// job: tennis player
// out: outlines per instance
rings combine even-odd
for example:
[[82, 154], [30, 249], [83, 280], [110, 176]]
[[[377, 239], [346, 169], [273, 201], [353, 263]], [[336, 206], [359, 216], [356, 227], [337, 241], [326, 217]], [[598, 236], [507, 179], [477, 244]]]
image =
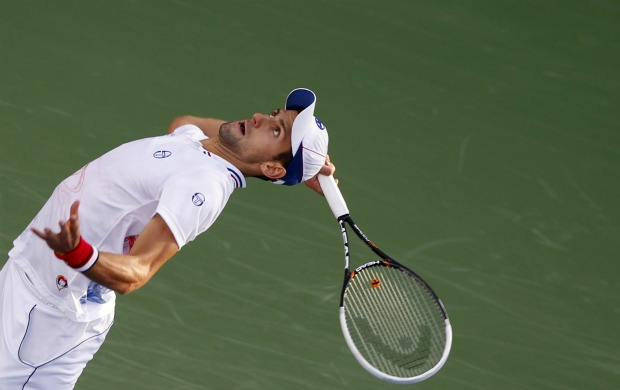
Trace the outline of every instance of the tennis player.
[[308, 89], [295, 89], [288, 95], [284, 108], [268, 114], [254, 114], [250, 119], [233, 122], [187, 116], [176, 118], [171, 124], [167, 135], [129, 142], [114, 149], [86, 165], [58, 185], [47, 202], [29, 225], [15, 241], [7, 262], [0, 272], [0, 389], [72, 389], [84, 368], [101, 346], [114, 321], [115, 292], [126, 294], [143, 286], [180, 249], [210, 227], [220, 214], [234, 190], [246, 187], [246, 177], [257, 177], [278, 184], [293, 185], [303, 182], [320, 193], [317, 174], [332, 174], [335, 168], [327, 158], [328, 137], [326, 127], [314, 115], [316, 95]]

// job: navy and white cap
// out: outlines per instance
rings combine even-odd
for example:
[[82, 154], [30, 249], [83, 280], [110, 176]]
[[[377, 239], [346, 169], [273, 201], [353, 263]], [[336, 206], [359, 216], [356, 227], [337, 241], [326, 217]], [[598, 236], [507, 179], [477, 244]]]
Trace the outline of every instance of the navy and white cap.
[[286, 167], [286, 175], [278, 180], [274, 180], [274, 184], [294, 185], [302, 182], [314, 177], [325, 163], [328, 149], [328, 135], [326, 127], [319, 119], [314, 116], [314, 112], [316, 103], [316, 95], [311, 90], [303, 88], [299, 88], [290, 92], [286, 100], [285, 107], [288, 110], [297, 110], [299, 113], [293, 122], [291, 138], [292, 150], [293, 158]]

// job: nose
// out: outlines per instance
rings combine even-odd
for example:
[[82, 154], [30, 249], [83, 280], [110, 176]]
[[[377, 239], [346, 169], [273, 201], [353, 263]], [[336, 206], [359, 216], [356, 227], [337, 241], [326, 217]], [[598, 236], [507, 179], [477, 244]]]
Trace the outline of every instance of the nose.
[[260, 113], [255, 113], [252, 117], [252, 119], [254, 127], [259, 127], [262, 122], [264, 121], [267, 116], [267, 115]]

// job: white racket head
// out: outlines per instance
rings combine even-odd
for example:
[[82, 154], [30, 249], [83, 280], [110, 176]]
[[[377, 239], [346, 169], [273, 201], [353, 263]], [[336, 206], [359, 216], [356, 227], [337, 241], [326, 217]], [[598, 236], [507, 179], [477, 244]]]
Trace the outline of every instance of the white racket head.
[[374, 261], [357, 268], [349, 279], [344, 290], [340, 310], [340, 323], [347, 344], [358, 362], [369, 372], [378, 378], [393, 383], [407, 384], [419, 382], [429, 378], [439, 371], [449, 357], [452, 341], [452, 329], [443, 305], [427, 284], [417, 275], [399, 264], [386, 261]]

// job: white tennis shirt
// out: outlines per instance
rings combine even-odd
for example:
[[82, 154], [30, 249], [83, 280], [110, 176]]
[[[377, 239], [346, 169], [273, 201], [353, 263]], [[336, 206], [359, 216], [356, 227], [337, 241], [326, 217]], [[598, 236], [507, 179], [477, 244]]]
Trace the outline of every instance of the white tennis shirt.
[[9, 256], [23, 272], [27, 286], [42, 304], [62, 312], [75, 321], [91, 321], [114, 310], [115, 293], [93, 282], [58, 259], [44, 241], [30, 231], [31, 225], [41, 230], [46, 226], [57, 232], [59, 220], [68, 220], [71, 204], [76, 200], [80, 200], [79, 217], [82, 236], [101, 251], [120, 254], [126, 253], [150, 219], [157, 213], [163, 218], [172, 232], [180, 248], [210, 227], [221, 212], [235, 188], [246, 187], [245, 178], [237, 168], [223, 159], [205, 150], [199, 141], [206, 138], [200, 129], [193, 125], [183, 125], [169, 135], [138, 140], [121, 145], [88, 164], [58, 185], [49, 199], [31, 223], [15, 241]]

